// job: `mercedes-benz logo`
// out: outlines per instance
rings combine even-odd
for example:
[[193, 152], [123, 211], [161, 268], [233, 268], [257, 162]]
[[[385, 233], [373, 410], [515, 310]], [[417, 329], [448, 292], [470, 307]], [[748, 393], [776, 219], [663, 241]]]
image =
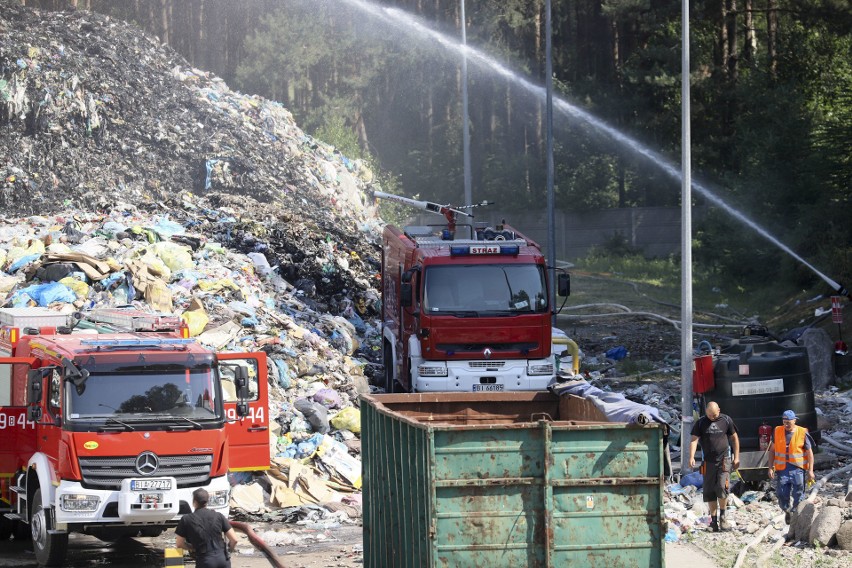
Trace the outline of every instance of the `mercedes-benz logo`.
[[483, 355], [486, 360], [491, 358], [492, 354], [492, 350], [490, 348], [486, 348], [483, 352]]
[[159, 467], [159, 459], [157, 455], [150, 451], [146, 451], [138, 455], [135, 462], [135, 470], [141, 475], [149, 476], [155, 474]]

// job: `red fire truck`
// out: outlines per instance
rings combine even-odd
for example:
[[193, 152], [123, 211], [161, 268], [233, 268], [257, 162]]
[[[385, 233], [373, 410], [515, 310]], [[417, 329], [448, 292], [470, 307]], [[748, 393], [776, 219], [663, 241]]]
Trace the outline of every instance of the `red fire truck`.
[[[383, 351], [387, 391], [512, 391], [545, 390], [555, 373], [552, 345], [551, 319], [554, 307], [550, 302], [548, 269], [538, 244], [505, 224], [492, 227], [456, 224], [456, 216], [471, 214], [451, 207], [376, 192], [377, 197], [395, 200], [446, 216], [447, 226], [385, 227], [383, 235]], [[557, 280], [559, 294], [566, 297], [569, 292], [568, 274], [560, 274]]]
[[178, 318], [122, 308], [97, 310], [71, 318], [43, 308], [0, 309], [0, 510], [0, 540], [31, 535], [37, 562], [47, 566], [63, 565], [70, 532], [82, 532], [110, 541], [121, 536], [156, 535], [191, 511], [192, 491], [204, 487], [210, 494], [209, 506], [227, 516], [229, 504], [228, 471], [264, 469], [269, 466], [267, 366], [265, 353], [214, 353], [187, 336]]

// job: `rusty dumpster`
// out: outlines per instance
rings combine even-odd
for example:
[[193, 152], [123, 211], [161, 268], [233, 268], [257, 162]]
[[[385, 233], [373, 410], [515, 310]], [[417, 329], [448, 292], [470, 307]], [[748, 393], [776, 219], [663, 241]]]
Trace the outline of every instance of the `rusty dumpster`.
[[364, 560], [367, 567], [606, 567], [664, 567], [662, 516], [663, 486], [662, 429], [658, 424], [638, 425], [610, 422], [586, 399], [542, 393], [432, 393], [364, 396], [362, 400], [362, 443], [364, 522]]

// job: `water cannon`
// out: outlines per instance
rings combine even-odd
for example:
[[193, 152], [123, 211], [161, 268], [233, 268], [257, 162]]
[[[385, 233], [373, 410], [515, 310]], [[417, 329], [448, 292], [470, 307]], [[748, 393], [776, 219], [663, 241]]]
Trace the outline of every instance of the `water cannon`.
[[466, 209], [496, 204], [485, 200], [476, 204], [461, 206], [455, 206], [448, 204], [444, 205], [427, 201], [423, 201], [378, 191], [373, 192], [374, 197], [402, 203], [423, 210], [443, 215], [447, 221], [447, 227], [445, 240], [453, 240], [457, 219], [459, 215], [467, 217], [474, 218], [473, 214], [463, 210]]

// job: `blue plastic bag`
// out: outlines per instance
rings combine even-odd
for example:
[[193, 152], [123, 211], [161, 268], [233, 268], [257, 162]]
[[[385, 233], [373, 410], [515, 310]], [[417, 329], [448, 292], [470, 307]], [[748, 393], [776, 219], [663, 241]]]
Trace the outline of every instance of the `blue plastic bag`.
[[46, 307], [55, 302], [73, 303], [77, 299], [76, 295], [71, 289], [64, 285], [57, 282], [38, 284], [15, 292], [11, 299], [12, 303], [17, 307], [25, 306], [29, 303], [29, 299], [35, 302], [41, 307]]
[[627, 348], [623, 346], [620, 346], [609, 349], [605, 354], [606, 358], [611, 359], [615, 361], [619, 361], [627, 357], [628, 353]]
[[694, 471], [682, 477], [680, 483], [684, 487], [690, 485], [694, 486], [699, 489], [701, 489], [703, 485], [703, 476], [700, 471]]

